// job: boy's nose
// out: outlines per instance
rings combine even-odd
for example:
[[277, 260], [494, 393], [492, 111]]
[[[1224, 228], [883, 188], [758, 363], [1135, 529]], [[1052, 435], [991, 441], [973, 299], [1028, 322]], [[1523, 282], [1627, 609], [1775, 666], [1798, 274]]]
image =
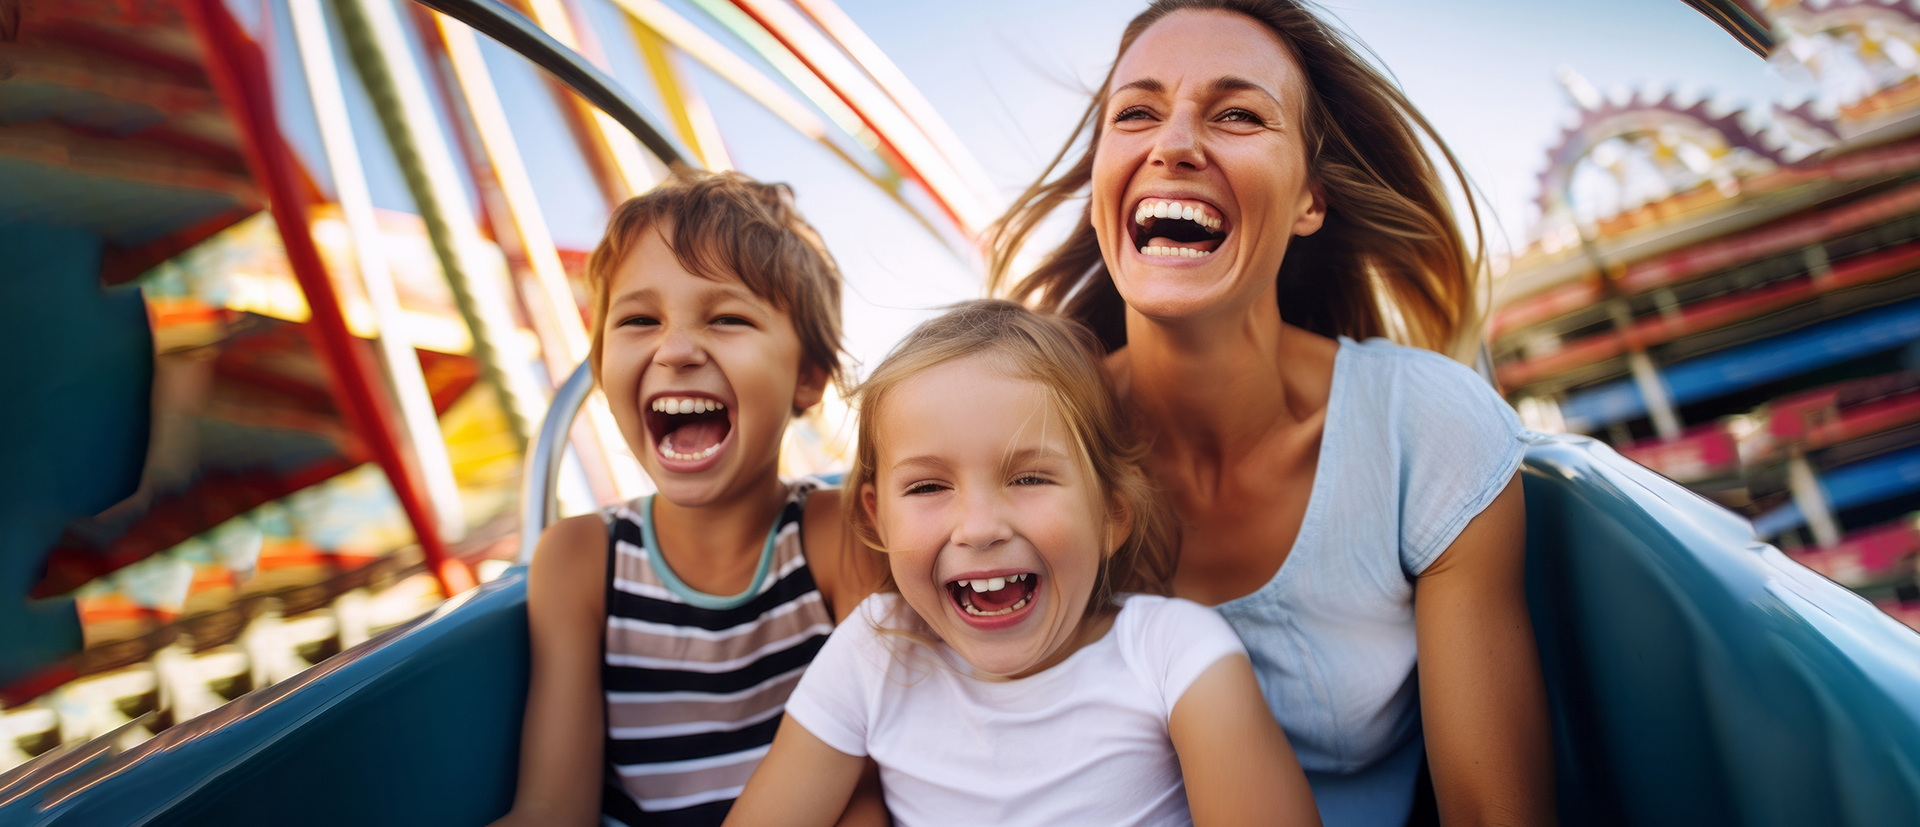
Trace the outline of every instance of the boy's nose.
[[661, 338], [659, 346], [654, 355], [654, 362], [664, 367], [675, 368], [692, 367], [705, 364], [708, 358], [703, 345], [697, 337], [682, 329], [669, 329]]

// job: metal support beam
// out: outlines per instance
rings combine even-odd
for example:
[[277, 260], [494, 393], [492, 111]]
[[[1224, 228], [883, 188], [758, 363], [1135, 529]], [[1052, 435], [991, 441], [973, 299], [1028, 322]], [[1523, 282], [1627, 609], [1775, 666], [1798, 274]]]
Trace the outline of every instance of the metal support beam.
[[431, 395], [412, 344], [385, 256], [374, 207], [354, 139], [334, 54], [320, 0], [288, 0], [291, 20], [338, 200], [352, 240], [355, 264], [375, 315], [380, 350], [423, 481], [437, 513], [442, 536], [453, 540], [465, 534], [464, 510]]
[[347, 424], [363, 439], [385, 473], [417, 536], [427, 565], [449, 597], [474, 585], [472, 575], [459, 561], [451, 558], [437, 528], [435, 516], [401, 453], [388, 400], [349, 329], [311, 233], [307, 205], [296, 164], [275, 120], [266, 58], [232, 16], [222, 0], [190, 0], [182, 4], [204, 53], [207, 71], [215, 89], [238, 125], [248, 166], [255, 179], [264, 184], [288, 260], [309, 304], [314, 341]]

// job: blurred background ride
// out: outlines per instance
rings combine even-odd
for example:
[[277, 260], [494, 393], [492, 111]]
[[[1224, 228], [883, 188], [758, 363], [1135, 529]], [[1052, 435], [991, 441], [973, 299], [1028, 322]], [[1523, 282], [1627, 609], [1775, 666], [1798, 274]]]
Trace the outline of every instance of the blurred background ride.
[[[391, 0], [0, 0], [0, 353], [7, 353], [0, 434], [0, 770], [102, 736], [127, 746], [399, 626], [507, 568], [518, 542], [515, 506], [526, 439], [554, 386], [585, 354], [583, 263], [612, 204], [657, 182], [665, 170], [626, 133], [510, 51], [423, 6]], [[1331, 9], [1392, 69], [1462, 157], [1491, 216], [1490, 368], [1534, 428], [1587, 432], [1750, 517], [1767, 539], [1913, 623], [1920, 474], [1920, 377], [1915, 355], [1920, 196], [1905, 194], [1920, 165], [1920, 11], [1879, 2], [1704, 3], [1743, 43], [1682, 2], [1647, 0], [1551, 10], [1538, 3], [1433, 4], [1379, 0]], [[849, 348], [868, 365], [935, 307], [980, 293], [978, 234], [1065, 139], [1133, 9], [1102, 2], [936, 4], [811, 0], [526, 0], [515, 8], [617, 80], [689, 158], [791, 184], [846, 272]], [[602, 408], [591, 405], [574, 432], [559, 491], [564, 513], [579, 513], [650, 490]], [[840, 471], [848, 432], [844, 407], [832, 400], [791, 434], [784, 472]]]

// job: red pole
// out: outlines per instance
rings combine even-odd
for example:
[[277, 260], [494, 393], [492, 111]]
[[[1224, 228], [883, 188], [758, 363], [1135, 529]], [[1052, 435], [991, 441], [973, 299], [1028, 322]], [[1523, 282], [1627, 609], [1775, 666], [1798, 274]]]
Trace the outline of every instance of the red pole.
[[290, 265], [310, 307], [312, 339], [328, 370], [330, 385], [350, 428], [365, 441], [391, 484], [415, 532], [428, 568], [448, 597], [473, 586], [473, 576], [461, 562], [450, 557], [412, 469], [401, 452], [390, 401], [361, 348], [348, 329], [334, 289], [310, 233], [310, 223], [300, 173], [275, 120], [268, 65], [262, 49], [246, 34], [221, 0], [187, 0], [182, 3], [199, 41], [209, 79], [238, 126], [248, 167], [255, 179], [263, 184]]

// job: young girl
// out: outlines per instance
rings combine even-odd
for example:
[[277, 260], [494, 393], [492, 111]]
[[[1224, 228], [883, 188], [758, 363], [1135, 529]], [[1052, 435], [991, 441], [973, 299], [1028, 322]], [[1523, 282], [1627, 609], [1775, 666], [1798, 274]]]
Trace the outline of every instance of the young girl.
[[[528, 610], [532, 660], [515, 809], [500, 824], [717, 825], [769, 746], [789, 694], [837, 621], [864, 597], [859, 560], [843, 552], [839, 492], [778, 478], [781, 439], [793, 417], [819, 401], [839, 367], [839, 275], [782, 185], [761, 184], [739, 174], [686, 174], [616, 208], [586, 270], [594, 292], [591, 362], [625, 440], [659, 489], [654, 496], [558, 522], [542, 535], [529, 575]], [[848, 822], [885, 823], [876, 796]]]
[[792, 695], [774, 744], [728, 818], [727, 825], [828, 825], [844, 810], [867, 756], [878, 763], [886, 803], [898, 824], [1319, 825], [1310, 790], [1285, 738], [1265, 705], [1239, 639], [1219, 616], [1195, 603], [1140, 592], [1166, 592], [1175, 529], [1138, 468], [1089, 336], [1079, 325], [1001, 301], [978, 301], [924, 324], [883, 361], [859, 391], [859, 446], [845, 489], [860, 498], [849, 519], [856, 536], [887, 554], [892, 577], [838, 628]]

